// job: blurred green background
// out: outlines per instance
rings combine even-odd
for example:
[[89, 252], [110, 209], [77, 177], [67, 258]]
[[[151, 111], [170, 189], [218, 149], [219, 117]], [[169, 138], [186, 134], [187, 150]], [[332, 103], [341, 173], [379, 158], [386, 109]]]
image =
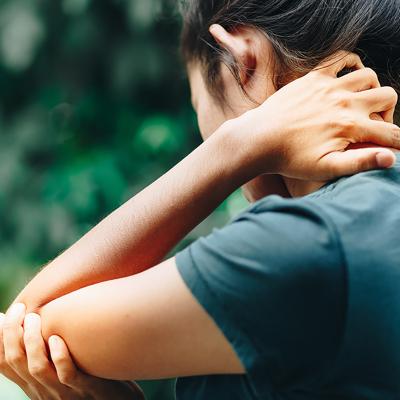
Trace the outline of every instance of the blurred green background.
[[[0, 193], [0, 302], [3, 309], [36, 271], [75, 241], [110, 212], [170, 168], [200, 143], [195, 116], [191, 108], [189, 91], [183, 66], [180, 61], [178, 48], [180, 20], [174, 0], [110, 0], [106, 1], [76, 0], [2, 0], [0, 4]], [[215, 226], [220, 226], [245, 205], [240, 193], [235, 193], [185, 239], [181, 246], [208, 232]], [[163, 382], [148, 382], [143, 384], [149, 399], [166, 400], [173, 398], [173, 381]], [[16, 400], [21, 398], [13, 387], [0, 378], [0, 398]]]

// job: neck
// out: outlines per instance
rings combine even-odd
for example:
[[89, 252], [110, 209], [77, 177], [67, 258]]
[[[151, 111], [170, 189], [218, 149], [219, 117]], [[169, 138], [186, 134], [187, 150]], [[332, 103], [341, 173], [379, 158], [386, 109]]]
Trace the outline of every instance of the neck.
[[284, 181], [289, 192], [292, 197], [300, 197], [305, 196], [309, 194], [318, 190], [328, 182], [306, 181], [283, 177]]

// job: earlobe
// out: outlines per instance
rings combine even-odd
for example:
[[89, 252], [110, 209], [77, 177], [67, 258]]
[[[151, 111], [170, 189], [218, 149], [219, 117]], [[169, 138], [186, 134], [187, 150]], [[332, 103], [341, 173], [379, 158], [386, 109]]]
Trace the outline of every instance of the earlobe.
[[251, 45], [246, 34], [238, 28], [235, 32], [229, 32], [219, 24], [213, 24], [209, 29], [210, 34], [211, 34], [216, 42], [223, 48], [230, 52], [239, 65], [239, 72], [242, 85], [246, 85], [254, 73], [256, 68], [256, 58]]

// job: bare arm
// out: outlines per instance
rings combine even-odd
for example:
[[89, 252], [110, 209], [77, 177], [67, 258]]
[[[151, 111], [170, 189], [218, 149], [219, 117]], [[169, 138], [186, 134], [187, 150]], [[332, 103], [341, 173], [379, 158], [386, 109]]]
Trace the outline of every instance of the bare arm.
[[[317, 69], [279, 91], [258, 108], [225, 125], [206, 142], [168, 173], [117, 210], [41, 272], [15, 300], [26, 303], [28, 310], [38, 310], [47, 303], [42, 312], [47, 336], [57, 333], [66, 338], [77, 361], [84, 370], [100, 376], [127, 379], [215, 373], [242, 373], [243, 368], [227, 341], [183, 285], [172, 261], [132, 277], [122, 278], [138, 273], [159, 263], [176, 243], [211, 211], [230, 193], [249, 179], [263, 173], [279, 174], [295, 178], [322, 181], [371, 169], [391, 167], [395, 159], [391, 151], [380, 148], [371, 148], [346, 151], [351, 143], [374, 142], [383, 146], [398, 147], [399, 128], [391, 123], [397, 96], [393, 90], [380, 88], [375, 74], [371, 70], [357, 71], [340, 78], [335, 75], [344, 67], [361, 67], [358, 56], [339, 54], [339, 61]], [[26, 372], [26, 362], [22, 366], [1, 362], [0, 356], [0, 364], [7, 364], [16, 372]], [[385, 122], [371, 119], [371, 112], [385, 114]], [[23, 350], [19, 341], [18, 359], [25, 359]], [[37, 381], [27, 373], [27, 384]], [[115, 279], [105, 283], [95, 283]]]
[[156, 267], [135, 276], [98, 284], [67, 295], [48, 304], [42, 310], [43, 332], [46, 339], [55, 334], [64, 338], [79, 367], [89, 374], [104, 378], [121, 380], [148, 379], [209, 374], [244, 373], [244, 369], [230, 345], [213, 321], [197, 302], [185, 285], [177, 270], [174, 259], [170, 259]]
[[237, 137], [224, 126], [219, 131], [170, 171], [115, 211], [70, 248], [62, 254], [39, 273], [17, 298], [15, 302], [24, 302], [31, 311], [58, 297], [76, 290], [99, 282], [132, 275], [158, 264], [175, 245], [225, 199], [232, 192], [252, 176], [241, 157], [243, 146], [237, 142]]
[[[322, 181], [371, 169], [389, 167], [396, 161], [392, 151], [376, 148], [352, 150], [346, 151], [351, 143], [374, 142], [384, 146], [399, 147], [399, 127], [392, 124], [393, 111], [397, 101], [397, 96], [393, 89], [380, 88], [376, 74], [369, 70], [357, 71], [337, 79], [337, 73], [345, 67], [362, 67], [360, 59], [352, 54], [345, 56], [341, 53], [337, 62], [326, 65], [289, 84], [272, 96], [261, 106], [222, 126], [212, 137], [166, 174], [113, 213], [47, 267], [25, 288], [16, 301], [26, 303], [28, 310], [34, 310], [56, 298], [81, 288], [100, 282], [136, 274], [158, 264], [175, 245], [233, 191], [247, 181], [263, 173], [271, 173], [289, 176], [293, 178]], [[375, 121], [370, 119], [371, 113], [385, 113], [387, 121]], [[359, 91], [369, 85], [372, 89]]]

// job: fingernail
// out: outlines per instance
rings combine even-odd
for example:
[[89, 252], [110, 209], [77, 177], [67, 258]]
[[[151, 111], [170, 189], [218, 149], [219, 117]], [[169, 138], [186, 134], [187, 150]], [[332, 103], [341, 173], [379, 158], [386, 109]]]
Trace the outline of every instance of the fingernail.
[[218, 28], [217, 24], [213, 24], [209, 27], [209, 31], [212, 35], [212, 31], [216, 31], [214, 30]]
[[25, 313], [26, 308], [24, 304], [20, 303], [16, 303], [11, 306], [7, 313], [10, 317], [17, 317], [24, 313]]
[[391, 154], [387, 153], [378, 153], [376, 156], [378, 167], [383, 168], [388, 168], [392, 166], [393, 164], [393, 157]]

